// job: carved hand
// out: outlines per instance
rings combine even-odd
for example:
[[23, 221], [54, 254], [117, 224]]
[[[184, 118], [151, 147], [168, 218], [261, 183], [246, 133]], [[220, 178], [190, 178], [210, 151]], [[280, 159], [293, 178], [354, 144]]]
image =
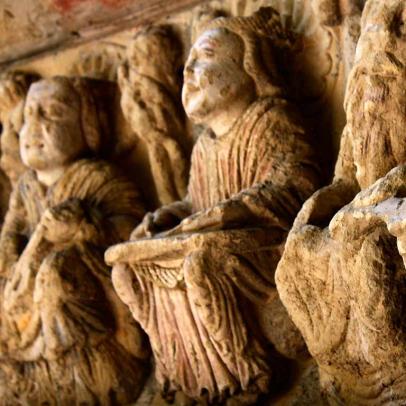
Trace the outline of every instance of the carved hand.
[[149, 237], [153, 236], [154, 232], [154, 223], [153, 221], [154, 213], [148, 212], [144, 217], [141, 223], [135, 228], [131, 234], [130, 239], [131, 240], [132, 240]]
[[64, 243], [72, 241], [76, 237], [78, 237], [84, 218], [84, 212], [79, 199], [70, 199], [45, 211], [41, 218], [40, 225], [43, 229], [44, 237], [49, 241], [55, 243]]
[[186, 218], [176, 227], [164, 234], [173, 235], [184, 233], [188, 233], [206, 231], [214, 231], [241, 225], [244, 221], [246, 213], [244, 206], [240, 205], [239, 202], [232, 199], [222, 202], [215, 206], [206, 210], [196, 213]]
[[147, 213], [144, 217], [143, 221], [138, 225], [132, 233], [130, 239], [134, 239], [150, 237], [158, 233], [176, 226], [181, 220], [183, 218], [187, 217], [190, 212], [190, 205], [184, 201], [180, 201], [169, 205], [161, 207], [153, 213]]

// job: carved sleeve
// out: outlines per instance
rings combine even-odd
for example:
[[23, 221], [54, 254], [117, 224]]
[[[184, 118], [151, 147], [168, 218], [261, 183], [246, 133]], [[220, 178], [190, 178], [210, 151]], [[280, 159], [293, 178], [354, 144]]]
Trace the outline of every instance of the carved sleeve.
[[343, 132], [340, 145], [340, 149], [337, 161], [335, 168], [335, 173], [333, 183], [339, 181], [343, 182], [350, 188], [355, 190], [359, 189], [358, 183], [356, 177], [356, 168], [354, 162], [352, 147], [351, 136], [349, 132], [347, 126]]
[[6, 215], [0, 238], [0, 273], [5, 274], [11, 266], [16, 263], [27, 239], [28, 226], [26, 222], [27, 215], [26, 214], [19, 188], [17, 186], [13, 191], [13, 192], [10, 198], [9, 209]]
[[244, 223], [249, 225], [270, 226], [276, 226], [288, 230], [301, 206], [306, 199], [319, 187], [319, 171], [313, 149], [306, 134], [294, 115], [290, 115], [284, 108], [275, 108], [259, 120], [253, 129], [251, 136], [256, 138], [255, 149], [251, 153], [259, 157], [257, 165], [257, 181], [250, 187], [244, 189], [232, 197], [227, 204], [234, 207], [236, 211], [240, 212]]

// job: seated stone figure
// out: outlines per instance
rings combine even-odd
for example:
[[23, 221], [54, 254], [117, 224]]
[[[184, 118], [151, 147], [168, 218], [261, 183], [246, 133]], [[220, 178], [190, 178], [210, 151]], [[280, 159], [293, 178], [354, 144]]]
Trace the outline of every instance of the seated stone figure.
[[24, 123], [20, 135], [21, 160], [30, 169], [22, 175], [14, 188], [0, 239], [0, 272], [5, 285], [1, 294], [0, 365], [0, 404], [65, 405], [83, 404], [96, 405], [127, 404], [136, 399], [144, 379], [145, 367], [142, 359], [148, 355], [143, 346], [141, 331], [132, 319], [127, 309], [119, 300], [112, 287], [109, 268], [103, 262], [103, 252], [108, 245], [127, 238], [131, 229], [142, 217], [144, 211], [138, 194], [133, 185], [119, 175], [108, 162], [89, 158], [96, 155], [100, 144], [98, 116], [86, 80], [59, 77], [37, 82], [30, 87], [24, 109]]
[[368, 0], [363, 14], [361, 36], [357, 48], [357, 59], [350, 77], [345, 103], [347, 119], [333, 183], [317, 192], [305, 203], [294, 224], [276, 273], [278, 291], [293, 320], [303, 334], [309, 349], [319, 365], [321, 387], [332, 404], [361, 405], [406, 405], [406, 322], [404, 317], [406, 290], [405, 248], [406, 238], [405, 186], [406, 178], [405, 116], [406, 100], [405, 85], [406, 47], [405, 39], [406, 2], [397, 0]]
[[266, 350], [251, 307], [264, 307], [276, 294], [273, 275], [287, 231], [302, 203], [317, 187], [318, 174], [310, 141], [295, 110], [282, 95], [272, 55], [272, 45], [287, 41], [277, 13], [272, 9], [262, 9], [252, 17], [216, 19], [208, 25], [192, 47], [184, 69], [183, 103], [187, 114], [195, 122], [209, 127], [198, 139], [193, 150], [187, 198], [146, 215], [142, 224], [135, 229], [130, 242], [110, 248], [106, 254], [106, 262], [113, 264], [113, 284], [121, 299], [127, 304], [150, 338], [156, 365], [156, 376], [164, 396], [182, 392], [191, 398], [217, 404], [232, 400], [235, 404], [254, 403], [259, 395], [268, 391], [271, 372]]

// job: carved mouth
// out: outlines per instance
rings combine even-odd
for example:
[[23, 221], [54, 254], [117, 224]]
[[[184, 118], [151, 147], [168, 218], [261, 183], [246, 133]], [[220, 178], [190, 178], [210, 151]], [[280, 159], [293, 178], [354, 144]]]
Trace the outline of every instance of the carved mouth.
[[200, 88], [194, 83], [196, 82], [189, 81], [185, 81], [184, 83], [184, 87], [186, 88], [188, 92], [196, 92], [200, 90]]

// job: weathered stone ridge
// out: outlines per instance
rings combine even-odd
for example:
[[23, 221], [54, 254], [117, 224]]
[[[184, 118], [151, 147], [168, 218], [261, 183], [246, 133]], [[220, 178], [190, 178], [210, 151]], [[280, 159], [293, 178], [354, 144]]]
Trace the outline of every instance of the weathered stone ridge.
[[[25, 11], [35, 16], [14, 38], [21, 48], [6, 44], [17, 57], [32, 52], [33, 59], [17, 59], [0, 74], [0, 223], [0, 404], [103, 405], [248, 405], [405, 404], [403, 300], [405, 291], [404, 204], [405, 159], [404, 136], [404, 0], [213, 0], [167, 17], [168, 12], [200, 1], [183, 2], [107, 0], [34, 0]], [[16, 6], [6, 1], [0, 19], [9, 21], [0, 28], [7, 31]], [[36, 35], [23, 37], [27, 26]], [[51, 43], [59, 49], [51, 54]]]

